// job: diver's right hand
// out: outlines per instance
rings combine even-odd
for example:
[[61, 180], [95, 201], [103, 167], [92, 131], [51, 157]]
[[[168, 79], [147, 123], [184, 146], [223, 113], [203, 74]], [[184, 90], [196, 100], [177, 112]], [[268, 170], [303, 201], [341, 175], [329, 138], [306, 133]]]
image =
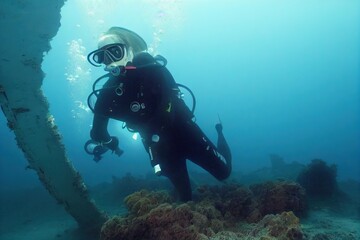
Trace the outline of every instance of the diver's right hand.
[[121, 150], [118, 146], [113, 152], [114, 153], [118, 156], [120, 157], [124, 152], [125, 151]]
[[113, 151], [116, 151], [117, 147], [118, 149], [119, 142], [118, 138], [113, 136], [112, 135], [110, 141], [104, 144], [106, 147]]

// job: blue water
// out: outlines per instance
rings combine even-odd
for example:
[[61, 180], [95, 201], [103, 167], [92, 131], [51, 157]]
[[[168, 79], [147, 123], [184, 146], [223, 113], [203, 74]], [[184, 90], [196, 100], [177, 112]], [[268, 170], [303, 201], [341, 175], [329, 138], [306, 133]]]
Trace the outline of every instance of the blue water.
[[[112, 176], [120, 176], [128, 172], [138, 175], [145, 175], [151, 168], [148, 158], [139, 140], [133, 140], [131, 134], [121, 128], [121, 123], [111, 122], [108, 132], [119, 137], [121, 146], [126, 153], [120, 158], [108, 153], [101, 162], [96, 163], [83, 150], [83, 144], [88, 139], [93, 115], [86, 110], [86, 100], [94, 80], [105, 72], [101, 69], [94, 69], [83, 56], [96, 48], [98, 35], [112, 26], [121, 26], [137, 32], [154, 49], [154, 53], [161, 54], [168, 59], [168, 67], [177, 81], [186, 85], [192, 89], [197, 98], [196, 121], [208, 136], [215, 141], [216, 137], [214, 126], [219, 115], [224, 126], [224, 131], [233, 153], [234, 171], [244, 173], [270, 165], [269, 154], [275, 153], [283, 157], [286, 162], [297, 161], [306, 164], [319, 157], [330, 164], [338, 164], [338, 179], [360, 179], [360, 2], [356, 0], [336, 1], [245, 1], [233, 0], [221, 1], [154, 1], [106, 1], [106, 5], [93, 1], [67, 1], [62, 11], [61, 29], [51, 43], [52, 50], [45, 55], [42, 69], [47, 74], [42, 88], [50, 104], [50, 109], [61, 132], [68, 156], [88, 184], [110, 181]], [[6, 120], [0, 115], [0, 134], [6, 141], [1, 141], [0, 156], [0, 171], [2, 188], [19, 188], [40, 185], [35, 172], [25, 170], [27, 163], [21, 151], [17, 148], [13, 133], [6, 126]], [[195, 165], [190, 168], [200, 170]]]

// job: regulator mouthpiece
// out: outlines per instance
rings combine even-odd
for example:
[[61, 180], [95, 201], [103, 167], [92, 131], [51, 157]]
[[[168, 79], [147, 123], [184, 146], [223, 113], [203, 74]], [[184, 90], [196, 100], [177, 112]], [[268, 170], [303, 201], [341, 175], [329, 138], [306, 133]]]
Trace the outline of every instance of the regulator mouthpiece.
[[114, 65], [110, 64], [111, 65], [107, 65], [104, 69], [104, 70], [109, 72], [114, 76], [119, 76], [121, 72], [121, 70], [119, 66]]

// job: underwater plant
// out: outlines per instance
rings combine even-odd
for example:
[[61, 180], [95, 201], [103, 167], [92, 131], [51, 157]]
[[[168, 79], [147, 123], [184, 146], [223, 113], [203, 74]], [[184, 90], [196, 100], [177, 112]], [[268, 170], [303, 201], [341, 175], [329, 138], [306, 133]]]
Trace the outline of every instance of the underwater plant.
[[307, 195], [311, 197], [325, 200], [335, 195], [338, 191], [337, 180], [336, 181], [337, 173], [337, 166], [335, 165], [328, 166], [326, 162], [320, 159], [315, 159], [297, 176], [297, 182], [306, 189]]

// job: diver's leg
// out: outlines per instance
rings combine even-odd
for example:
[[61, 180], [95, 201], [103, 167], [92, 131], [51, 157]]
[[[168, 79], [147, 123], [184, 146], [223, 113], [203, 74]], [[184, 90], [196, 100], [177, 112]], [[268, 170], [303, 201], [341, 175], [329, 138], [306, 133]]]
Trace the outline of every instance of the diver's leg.
[[[167, 177], [171, 182], [175, 188], [178, 195], [179, 200], [185, 202], [190, 201], [192, 197], [192, 193], [191, 188], [189, 177], [186, 165], [186, 159], [183, 153], [183, 149], [181, 147], [181, 142], [176, 134], [169, 130], [164, 132], [159, 137], [159, 141], [155, 143], [150, 141], [144, 141], [144, 145], [147, 149], [148, 153], [151, 153], [150, 156], [153, 160], [152, 165], [154, 162], [158, 163], [161, 170], [161, 175]], [[151, 150], [148, 148], [151, 147]]]
[[162, 171], [164, 176], [168, 177], [174, 186], [178, 194], [179, 200], [183, 202], [191, 201], [192, 197], [191, 185], [190, 182], [185, 159], [181, 159], [177, 158], [179, 159], [173, 159], [171, 160], [175, 160], [168, 164], [161, 164]]
[[223, 180], [227, 178], [230, 174], [232, 169], [231, 164], [231, 155], [230, 150], [221, 131], [219, 131], [220, 145], [221, 151], [210, 141], [196, 124], [192, 123], [186, 130], [188, 135], [189, 140], [187, 149], [188, 149], [189, 156], [187, 156], [191, 161], [200, 166], [211, 174], [219, 180]]

